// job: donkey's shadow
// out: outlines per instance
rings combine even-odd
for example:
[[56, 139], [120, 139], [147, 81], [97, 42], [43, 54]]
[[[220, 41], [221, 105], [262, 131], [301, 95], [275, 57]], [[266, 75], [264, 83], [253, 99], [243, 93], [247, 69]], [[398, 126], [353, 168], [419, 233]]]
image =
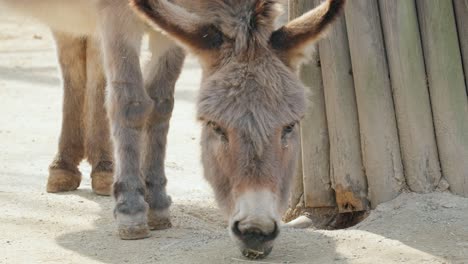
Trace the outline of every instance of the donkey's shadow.
[[[151, 237], [147, 239], [128, 241], [120, 240], [116, 231], [116, 227], [112, 216], [113, 200], [107, 197], [98, 197], [88, 190], [79, 190], [72, 193], [86, 199], [98, 203], [100, 207], [99, 218], [94, 221], [93, 228], [65, 234], [56, 238], [58, 244], [64, 248], [78, 253], [83, 256], [104, 263], [218, 263], [244, 263], [249, 260], [242, 257], [235, 243], [230, 239], [225, 221], [219, 210], [214, 206], [212, 201], [200, 202], [174, 200], [172, 207], [172, 221], [174, 226], [170, 229], [152, 232]], [[271, 255], [262, 262], [271, 263], [333, 263], [337, 258], [333, 240], [315, 232], [300, 230], [284, 230], [278, 239]], [[310, 241], [307, 243], [296, 243], [296, 241]], [[321, 240], [320, 244], [314, 241]]]

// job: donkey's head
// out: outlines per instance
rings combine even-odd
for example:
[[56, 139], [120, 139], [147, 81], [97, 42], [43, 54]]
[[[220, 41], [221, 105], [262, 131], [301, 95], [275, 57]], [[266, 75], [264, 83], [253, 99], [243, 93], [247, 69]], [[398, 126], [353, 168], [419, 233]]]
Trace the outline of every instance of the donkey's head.
[[[274, 29], [274, 21], [278, 14], [278, 3], [274, 0], [210, 0], [186, 1], [185, 10], [172, 2], [183, 4], [184, 0], [132, 0], [133, 7], [151, 25], [164, 31], [199, 57], [203, 67], [203, 79], [198, 105], [198, 117], [204, 123], [201, 144], [205, 176], [212, 186], [219, 204], [229, 218], [231, 234], [239, 244], [244, 255], [251, 257], [264, 257], [271, 251], [272, 243], [279, 231], [280, 216], [286, 207], [291, 179], [294, 174], [300, 148], [298, 124], [304, 114], [306, 107], [304, 88], [296, 74], [296, 69], [307, 44], [317, 39], [338, 14], [345, 0], [331, 0], [277, 30]], [[195, 7], [195, 12], [186, 11]]]

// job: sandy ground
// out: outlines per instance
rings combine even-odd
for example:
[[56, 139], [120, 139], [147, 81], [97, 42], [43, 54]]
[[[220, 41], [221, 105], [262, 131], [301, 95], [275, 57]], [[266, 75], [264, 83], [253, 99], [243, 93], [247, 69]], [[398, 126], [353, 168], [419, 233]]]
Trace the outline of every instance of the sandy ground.
[[[94, 196], [90, 189], [89, 168], [85, 163], [80, 167], [85, 177], [79, 190], [64, 194], [49, 194], [45, 192], [47, 168], [55, 153], [61, 118], [61, 92], [51, 37], [46, 28], [35, 25], [30, 20], [6, 15], [0, 13], [0, 240], [0, 263], [249, 263], [240, 254], [228, 236], [225, 224], [212, 199], [211, 191], [202, 177], [198, 147], [199, 129], [194, 116], [194, 103], [201, 70], [193, 58], [188, 59], [182, 76], [177, 85], [175, 112], [170, 133], [167, 160], [168, 188], [173, 197], [174, 203], [172, 208], [174, 228], [153, 233], [151, 238], [138, 241], [122, 241], [118, 239], [111, 214], [113, 203], [111, 198]], [[468, 200], [446, 193], [438, 193], [426, 195], [404, 194], [395, 200], [380, 206], [364, 221], [353, 228], [338, 231], [300, 230], [283, 230], [271, 255], [260, 263], [468, 263]]]

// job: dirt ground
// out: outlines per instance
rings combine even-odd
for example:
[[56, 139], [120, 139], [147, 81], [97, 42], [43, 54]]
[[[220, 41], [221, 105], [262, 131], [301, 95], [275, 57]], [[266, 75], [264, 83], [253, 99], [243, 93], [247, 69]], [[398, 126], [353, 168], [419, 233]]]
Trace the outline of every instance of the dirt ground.
[[[200, 74], [199, 66], [192, 57], [187, 60], [183, 74], [177, 85], [175, 110], [170, 133], [167, 160], [168, 188], [174, 202], [172, 207], [174, 227], [170, 230], [153, 232], [150, 239], [135, 241], [122, 241], [117, 236], [112, 216], [112, 198], [94, 196], [90, 189], [89, 168], [85, 163], [80, 167], [85, 179], [78, 191], [62, 194], [49, 194], [45, 192], [48, 165], [55, 154], [61, 119], [61, 92], [51, 36], [46, 28], [36, 25], [30, 20], [0, 13], [0, 240], [0, 263], [230, 263], [247, 263], [230, 239], [224, 222], [214, 203], [209, 187], [203, 179], [199, 158], [199, 125], [195, 122], [194, 105]], [[283, 230], [271, 255], [260, 263], [462, 263], [468, 263], [468, 199], [445, 193], [426, 194], [428, 195], [405, 194], [375, 209], [366, 220], [354, 227], [340, 231], [300, 230]]]

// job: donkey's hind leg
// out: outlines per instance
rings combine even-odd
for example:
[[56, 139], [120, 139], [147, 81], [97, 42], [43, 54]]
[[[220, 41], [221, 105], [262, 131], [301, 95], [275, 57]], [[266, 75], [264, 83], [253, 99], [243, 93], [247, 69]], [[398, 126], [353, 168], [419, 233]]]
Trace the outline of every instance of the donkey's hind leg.
[[142, 170], [144, 175], [147, 190], [145, 198], [149, 205], [148, 222], [150, 229], [163, 229], [171, 227], [169, 208], [172, 199], [166, 194], [166, 178], [164, 164], [166, 149], [167, 135], [169, 127], [169, 123], [174, 105], [174, 88], [182, 67], [185, 56], [184, 51], [170, 40], [158, 33], [152, 32], [150, 35], [150, 48], [152, 53], [152, 57], [145, 70], [145, 86], [148, 94], [154, 102], [154, 106], [145, 126], [145, 147], [142, 166]]
[[85, 92], [86, 72], [86, 39], [55, 32], [53, 33], [57, 47], [58, 60], [60, 65], [62, 76], [64, 93], [63, 96], [63, 106], [62, 127], [59, 141], [58, 152], [54, 160], [49, 167], [49, 176], [47, 184], [47, 191], [52, 193], [70, 191], [77, 189], [81, 181], [81, 174], [77, 167], [84, 157], [84, 146], [83, 109]]
[[88, 162], [92, 165], [91, 180], [92, 190], [99, 195], [110, 195], [113, 179], [113, 157], [109, 123], [106, 112], [105, 105], [105, 88], [106, 82], [103, 68], [99, 42], [92, 37], [88, 37], [87, 42], [87, 50], [86, 60], [87, 70], [85, 122], [85, 150]]

